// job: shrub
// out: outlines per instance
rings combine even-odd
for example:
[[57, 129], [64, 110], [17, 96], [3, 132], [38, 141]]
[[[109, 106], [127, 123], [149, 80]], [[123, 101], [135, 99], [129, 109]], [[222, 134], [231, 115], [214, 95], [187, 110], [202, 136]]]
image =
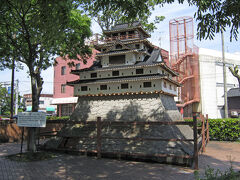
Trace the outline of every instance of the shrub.
[[49, 116], [48, 115], [47, 120], [69, 120], [70, 118], [70, 116], [65, 116], [59, 117], [53, 116]]
[[[211, 140], [226, 141], [239, 141], [240, 139], [240, 119], [232, 119], [228, 118], [230, 119], [209, 119], [209, 135]], [[201, 127], [201, 123], [198, 123], [198, 127]], [[192, 121], [192, 119], [190, 120], [188, 119], [184, 121]]]
[[209, 131], [210, 139], [214, 140], [227, 141], [235, 141], [239, 140], [240, 136], [240, 119], [210, 119], [209, 122]]

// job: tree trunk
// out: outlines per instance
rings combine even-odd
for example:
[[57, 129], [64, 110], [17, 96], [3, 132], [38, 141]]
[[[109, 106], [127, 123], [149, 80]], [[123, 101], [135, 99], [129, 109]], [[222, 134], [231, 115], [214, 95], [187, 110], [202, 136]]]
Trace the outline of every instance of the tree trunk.
[[[30, 69], [31, 82], [32, 92], [32, 112], [38, 112], [39, 104], [39, 100], [42, 89], [42, 85], [43, 83], [42, 79], [39, 73], [32, 72]], [[31, 127], [29, 128], [28, 129], [28, 145], [27, 149], [31, 152], [36, 152], [36, 127]]]
[[239, 71], [237, 64], [236, 66], [233, 67], [235, 68], [229, 67], [229, 69], [233, 76], [237, 78], [239, 85], [239, 89], [240, 87], [240, 75], [239, 73], [238, 75]]

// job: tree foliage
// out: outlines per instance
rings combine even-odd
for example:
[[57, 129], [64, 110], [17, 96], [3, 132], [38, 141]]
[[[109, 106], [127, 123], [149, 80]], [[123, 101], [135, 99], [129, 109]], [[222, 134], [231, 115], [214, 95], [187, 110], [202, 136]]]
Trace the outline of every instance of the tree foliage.
[[[239, 30], [238, 32], [240, 20], [240, 1], [238, 0], [186, 0], [189, 4], [191, 6], [196, 6], [198, 9], [194, 16], [198, 22], [198, 30], [197, 34], [199, 39], [214, 39], [216, 33], [220, 33], [222, 27], [224, 31], [227, 27], [230, 27], [231, 31], [230, 32], [230, 40], [234, 39], [237, 40], [239, 35]], [[175, 2], [174, 1], [174, 0], [159, 0], [158, 4], [171, 3]], [[185, 1], [183, 0], [178, 0], [179, 3], [183, 3]]]
[[38, 106], [39, 96], [41, 92], [43, 83], [41, 76], [41, 71], [46, 69], [52, 65], [55, 55], [65, 56], [67, 54], [70, 59], [72, 58], [80, 60], [81, 58], [85, 59], [90, 52], [89, 47], [84, 44], [84, 40], [91, 35], [90, 26], [90, 20], [86, 15], [82, 15], [81, 11], [77, 9], [77, 4], [70, 0], [20, 0], [2, 0], [0, 7], [0, 63], [4, 66], [10, 66], [13, 58], [18, 61], [26, 65], [27, 65], [31, 80], [33, 99], [33, 111], [38, 111]]
[[152, 13], [152, 11], [156, 5], [157, 1], [151, 0], [120, 0], [116, 1], [112, 0], [107, 1], [95, 0], [86, 0], [82, 5], [81, 3], [81, 7], [86, 10], [91, 17], [95, 19], [95, 20], [100, 26], [103, 32], [105, 30], [110, 30], [111, 27], [116, 24], [121, 23], [130, 23], [130, 24], [135, 21], [139, 21], [147, 31], [152, 32], [155, 28], [156, 30], [156, 24], [164, 20], [164, 16], [156, 16], [154, 21], [150, 22], [149, 23], [149, 19]]

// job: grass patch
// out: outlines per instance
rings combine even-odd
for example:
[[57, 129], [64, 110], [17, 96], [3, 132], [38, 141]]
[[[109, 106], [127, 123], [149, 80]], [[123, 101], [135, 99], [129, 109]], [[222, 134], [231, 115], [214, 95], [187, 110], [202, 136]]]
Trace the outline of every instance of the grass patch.
[[31, 153], [32, 152], [27, 152], [20, 154], [21, 153], [5, 156], [9, 159], [13, 161], [24, 162], [26, 162], [39, 161], [52, 159], [58, 157], [58, 154], [50, 152], [40, 151], [39, 152]]
[[221, 172], [218, 168], [216, 171], [212, 168], [209, 165], [205, 170], [204, 178], [199, 178], [198, 170], [194, 172], [195, 178], [195, 180], [239, 180], [240, 178], [240, 171], [237, 172], [233, 170], [232, 165], [231, 166], [228, 170], [224, 171], [226, 172]]

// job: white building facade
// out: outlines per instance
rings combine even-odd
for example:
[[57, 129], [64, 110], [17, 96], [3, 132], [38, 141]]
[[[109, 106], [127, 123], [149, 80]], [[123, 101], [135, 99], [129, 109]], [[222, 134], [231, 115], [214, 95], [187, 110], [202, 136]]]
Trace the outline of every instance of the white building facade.
[[[223, 73], [223, 69], [222, 52], [220, 51], [213, 50], [202, 48], [200, 48], [199, 51], [200, 85], [201, 89], [201, 110], [202, 114], [208, 114], [209, 118], [224, 118], [224, 92]], [[235, 65], [240, 65], [240, 54], [236, 53], [237, 54], [229, 53], [225, 53], [226, 72], [227, 90], [238, 87], [238, 82], [236, 78], [230, 73], [229, 67]]]

